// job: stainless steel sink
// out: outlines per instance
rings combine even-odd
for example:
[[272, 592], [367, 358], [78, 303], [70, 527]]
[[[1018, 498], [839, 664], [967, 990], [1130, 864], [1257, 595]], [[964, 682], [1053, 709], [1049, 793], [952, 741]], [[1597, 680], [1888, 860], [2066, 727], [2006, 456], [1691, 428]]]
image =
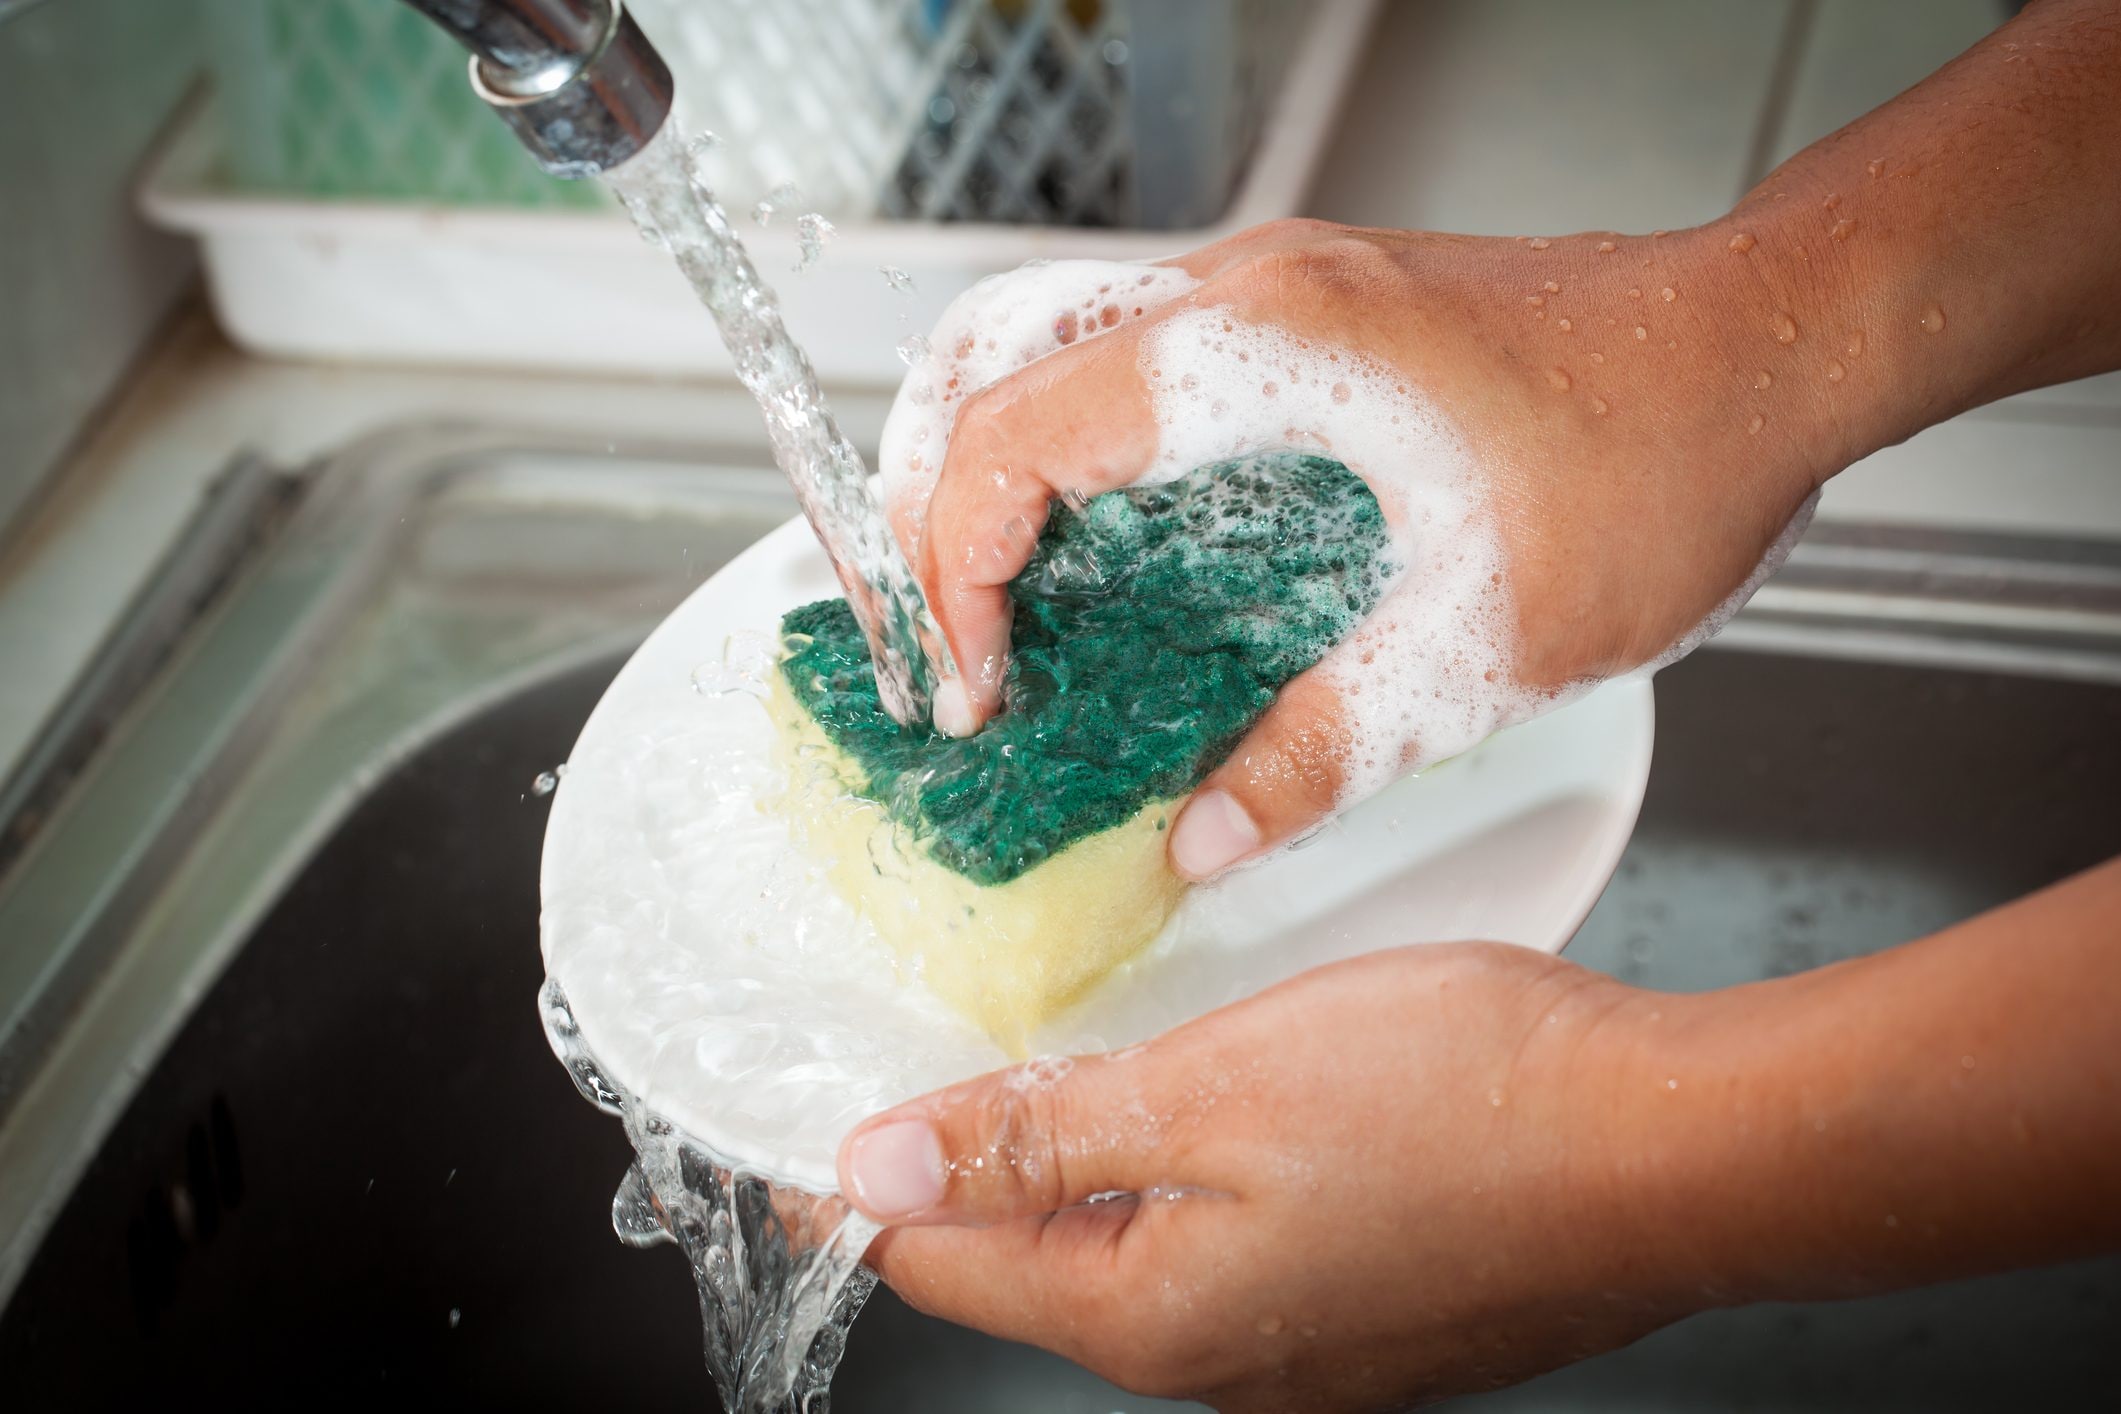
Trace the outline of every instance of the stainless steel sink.
[[[211, 1396], [237, 1406], [324, 1402], [700, 1408], [710, 1402], [689, 1275], [675, 1254], [622, 1248], [608, 1230], [608, 1199], [629, 1155], [619, 1127], [581, 1102], [544, 1045], [537, 1018], [536, 863], [545, 810], [530, 782], [557, 763], [623, 653], [692, 585], [789, 509], [778, 481], [737, 452], [519, 443], [476, 429], [389, 435], [283, 487], [293, 510], [135, 675], [42, 795], [0, 881], [0, 1291], [0, 1365], [17, 1408]], [[1831, 607], [1850, 591], [1827, 571], [1850, 551], [1830, 538], [1733, 637], [1776, 652], [1707, 651], [1660, 677], [1657, 761], [1637, 838], [1570, 956], [1645, 985], [1688, 990], [1784, 972], [1896, 943], [2121, 851], [2121, 672], [2107, 670], [2110, 625], [2084, 606], [2119, 561], [2072, 551], [2067, 603], [2039, 627], [1914, 608], [1938, 576], [1885, 583], [1868, 558], [1859, 619]], [[1471, 1404], [1520, 1409], [2080, 1408], [2121, 1387], [2121, 1259], [1969, 1282], [1871, 1301], [1715, 1312], [1611, 1355]], [[880, 1295], [855, 1326], [834, 1397], [842, 1411], [1156, 1410], [1059, 1360], [933, 1322]]]

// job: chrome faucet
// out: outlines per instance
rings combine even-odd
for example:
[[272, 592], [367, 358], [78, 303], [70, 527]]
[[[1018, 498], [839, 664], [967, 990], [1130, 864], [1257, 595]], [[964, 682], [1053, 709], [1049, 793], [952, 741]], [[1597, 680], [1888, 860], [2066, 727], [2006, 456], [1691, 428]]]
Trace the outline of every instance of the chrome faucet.
[[672, 108], [672, 80], [667, 67], [618, 0], [405, 0], [471, 51], [470, 78], [475, 91], [504, 119], [549, 174], [573, 178], [590, 176], [619, 167], [654, 138]]

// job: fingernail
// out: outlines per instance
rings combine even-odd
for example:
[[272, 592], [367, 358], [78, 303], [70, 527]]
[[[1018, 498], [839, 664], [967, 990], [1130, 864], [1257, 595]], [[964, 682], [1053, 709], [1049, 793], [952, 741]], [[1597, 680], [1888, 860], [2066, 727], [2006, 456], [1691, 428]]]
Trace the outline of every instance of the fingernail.
[[911, 1216], [935, 1207], [943, 1198], [946, 1170], [941, 1144], [933, 1125], [921, 1120], [901, 1120], [881, 1125], [854, 1138], [848, 1149], [847, 1174], [857, 1206], [874, 1217], [887, 1220]]
[[932, 700], [932, 719], [936, 728], [946, 736], [961, 738], [973, 735], [977, 728], [968, 691], [962, 679], [953, 677], [942, 682], [934, 692]]
[[1260, 843], [1260, 832], [1248, 814], [1233, 796], [1217, 789], [1197, 793], [1177, 820], [1169, 847], [1171, 860], [1180, 873], [1197, 881], [1219, 872], [1253, 851]]

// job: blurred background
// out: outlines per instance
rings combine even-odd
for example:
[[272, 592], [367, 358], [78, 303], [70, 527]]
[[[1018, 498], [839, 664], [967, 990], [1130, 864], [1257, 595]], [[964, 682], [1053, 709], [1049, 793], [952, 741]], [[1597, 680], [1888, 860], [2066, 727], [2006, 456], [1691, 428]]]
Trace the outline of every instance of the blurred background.
[[[566, 1086], [535, 1027], [537, 774], [557, 764], [614, 664], [672, 604], [792, 508], [710, 326], [664, 253], [641, 242], [598, 185], [547, 178], [468, 89], [463, 51], [393, 0], [0, 0], [0, 1159], [0, 1363], [37, 1399], [265, 1388], [329, 1358], [352, 1399], [415, 1372], [458, 1402], [704, 1399], [684, 1274], [616, 1247], [602, 1221], [625, 1141]], [[704, 162], [856, 442], [872, 453], [909, 336], [977, 277], [1046, 256], [1160, 257], [1280, 215], [1505, 235], [1682, 227], [1716, 216], [1784, 157], [1919, 80], [2008, 17], [1996, 0], [637, 0], [628, 7], [671, 64], [685, 120], [720, 137]], [[1876, 456], [1833, 483], [1807, 543], [1712, 651], [1661, 677], [1659, 759], [1637, 844], [1570, 955], [1650, 986], [1705, 987], [1806, 967], [1902, 940], [2121, 850], [2110, 802], [2121, 785], [2121, 375], [1983, 407]], [[2093, 1264], [1875, 1302], [1719, 1314], [1501, 1399], [1519, 1408], [1986, 1408], [2121, 1388], [2114, 1264]], [[883, 1304], [856, 1327], [843, 1408], [1145, 1408], [1056, 1363], [979, 1345]], [[623, 1316], [638, 1338], [623, 1362], [568, 1338], [586, 1311]], [[818, 263], [797, 273], [799, 215], [834, 228]], [[404, 1038], [379, 1055], [360, 1017], [404, 1017]], [[227, 1358], [266, 1331], [282, 1356]], [[567, 1136], [527, 1161], [526, 1132]]]

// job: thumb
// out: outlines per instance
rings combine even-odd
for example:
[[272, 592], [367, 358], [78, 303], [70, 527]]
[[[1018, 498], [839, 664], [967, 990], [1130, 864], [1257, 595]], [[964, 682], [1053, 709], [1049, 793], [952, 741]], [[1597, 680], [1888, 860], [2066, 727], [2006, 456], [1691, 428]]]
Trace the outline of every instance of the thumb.
[[877, 1221], [894, 1224], [979, 1226], [1059, 1211], [1104, 1193], [1133, 1192], [1174, 1183], [1166, 1144], [1174, 1107], [1158, 1104], [1164, 1067], [1150, 1063], [1153, 1047], [1137, 1047], [1120, 1057], [1045, 1058], [965, 1082], [873, 1117], [857, 1128], [840, 1146], [838, 1169], [842, 1193], [856, 1208]]
[[1290, 680], [1267, 711], [1225, 761], [1202, 781], [1176, 820], [1167, 850], [1173, 869], [1188, 880], [1200, 881], [1267, 851], [1321, 822], [1337, 807], [1345, 780], [1350, 733], [1340, 695], [1316, 667]]

